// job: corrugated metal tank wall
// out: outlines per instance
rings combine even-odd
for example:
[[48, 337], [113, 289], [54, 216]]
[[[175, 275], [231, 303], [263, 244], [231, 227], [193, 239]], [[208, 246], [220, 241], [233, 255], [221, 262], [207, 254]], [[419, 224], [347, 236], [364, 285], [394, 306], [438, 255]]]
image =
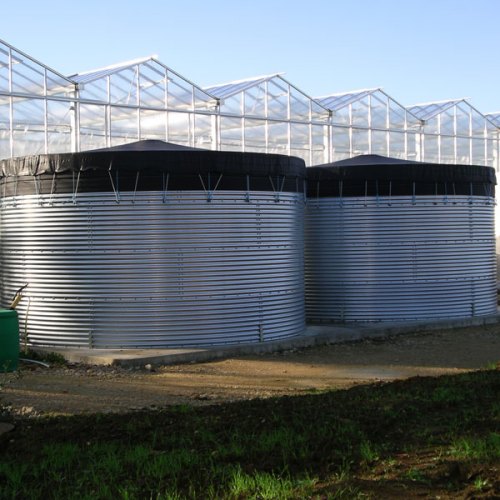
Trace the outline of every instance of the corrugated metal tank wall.
[[77, 194], [28, 195], [4, 198], [2, 203], [1, 254], [3, 273], [2, 299], [4, 303], [21, 283], [30, 282], [26, 297], [19, 307], [22, 337], [25, 323], [29, 343], [36, 345], [104, 347], [114, 348], [195, 346], [268, 341], [301, 334], [305, 326], [303, 264], [303, 226], [304, 192], [216, 190], [212, 193], [202, 190], [121, 192], [118, 200], [116, 192], [93, 192]]
[[[383, 159], [376, 159], [370, 170], [348, 170], [357, 164], [355, 158], [352, 163], [330, 168], [330, 177], [319, 178], [311, 169], [305, 227], [306, 231], [305, 277], [306, 281], [306, 320], [316, 323], [323, 322], [417, 320], [467, 317], [496, 314], [497, 304], [494, 222], [494, 192], [492, 188], [490, 168], [480, 182], [469, 170], [456, 182], [450, 177], [447, 188], [443, 180], [451, 171], [439, 172], [439, 166], [417, 171], [417, 181], [412, 181], [410, 171], [407, 179], [396, 175], [393, 168], [384, 171]], [[404, 176], [409, 167], [405, 161], [395, 167], [401, 168]], [[466, 189], [470, 194], [457, 194]], [[480, 174], [484, 167], [475, 167]], [[355, 195], [364, 190], [363, 196]]]

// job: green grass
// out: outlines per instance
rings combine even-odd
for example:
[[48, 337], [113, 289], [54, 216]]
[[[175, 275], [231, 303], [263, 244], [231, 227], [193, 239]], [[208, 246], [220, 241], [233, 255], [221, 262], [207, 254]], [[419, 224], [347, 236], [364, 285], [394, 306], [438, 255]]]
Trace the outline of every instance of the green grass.
[[[485, 371], [434, 378], [416, 378], [405, 381], [361, 386], [346, 390], [203, 407], [180, 406], [120, 415], [107, 414], [67, 417], [42, 417], [16, 421], [16, 429], [0, 439], [0, 499], [167, 499], [196, 498], [211, 499], [318, 498], [347, 499], [385, 496], [379, 489], [371, 490], [372, 484], [381, 484], [375, 473], [378, 466], [387, 475], [397, 467], [400, 488], [433, 488], [433, 477], [428, 475], [426, 467], [416, 467], [414, 458], [424, 450], [433, 465], [449, 460], [460, 462], [460, 467], [481, 466], [481, 474], [464, 474], [453, 481], [453, 488], [488, 490], [496, 482], [484, 472], [500, 465], [500, 413], [497, 399], [500, 392], [500, 371]], [[443, 477], [435, 479], [437, 484], [443, 484]], [[373, 475], [369, 481], [360, 478]]]
[[500, 460], [500, 433], [493, 432], [481, 437], [463, 437], [454, 442], [451, 447], [450, 454], [455, 457], [461, 459], [488, 461]]

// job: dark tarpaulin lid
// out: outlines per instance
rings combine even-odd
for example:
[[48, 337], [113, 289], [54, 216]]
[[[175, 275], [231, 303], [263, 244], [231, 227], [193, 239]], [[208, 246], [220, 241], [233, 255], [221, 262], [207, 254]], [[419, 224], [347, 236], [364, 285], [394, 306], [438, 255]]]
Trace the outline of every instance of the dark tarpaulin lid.
[[362, 155], [328, 164], [320, 165], [308, 168], [308, 180], [324, 182], [345, 180], [360, 181], [406, 181], [426, 183], [477, 183], [496, 184], [495, 170], [491, 167], [473, 165], [439, 164], [404, 160], [376, 155]]
[[196, 174], [215, 173], [236, 176], [248, 175], [253, 176], [281, 176], [305, 178], [305, 164], [302, 159], [285, 155], [242, 152], [215, 151], [189, 147], [155, 140], [146, 140], [103, 149], [99, 149], [76, 153], [34, 155], [4, 160], [0, 160], [0, 172], [2, 177], [21, 176], [37, 176], [45, 174], [58, 174], [83, 171], [105, 171], [136, 172], [144, 170], [151, 170], [176, 174]]

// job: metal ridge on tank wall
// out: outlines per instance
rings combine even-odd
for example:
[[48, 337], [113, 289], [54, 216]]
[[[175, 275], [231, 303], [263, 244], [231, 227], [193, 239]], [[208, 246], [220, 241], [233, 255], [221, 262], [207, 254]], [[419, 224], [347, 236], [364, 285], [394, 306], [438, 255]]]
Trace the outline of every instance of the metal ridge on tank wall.
[[[387, 159], [376, 157], [370, 167], [365, 158], [348, 160], [352, 165], [336, 165], [309, 169], [308, 196], [305, 225], [306, 229], [305, 277], [306, 281], [306, 318], [312, 322], [386, 321], [456, 318], [496, 314], [497, 300], [494, 224], [494, 170], [486, 167], [462, 167], [423, 165], [420, 170], [416, 162], [405, 172], [404, 161], [397, 173], [385, 163]], [[353, 165], [361, 166], [357, 171], [349, 169]]]

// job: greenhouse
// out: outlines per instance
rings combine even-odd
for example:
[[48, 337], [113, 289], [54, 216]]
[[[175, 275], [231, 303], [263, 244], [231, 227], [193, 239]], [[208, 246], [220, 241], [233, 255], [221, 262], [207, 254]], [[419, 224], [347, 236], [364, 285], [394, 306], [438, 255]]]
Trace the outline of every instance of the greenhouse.
[[416, 143], [421, 129], [421, 121], [414, 116], [396, 101], [380, 89], [370, 89], [361, 91], [339, 94], [334, 94], [316, 99], [332, 112], [331, 129], [331, 149], [330, 160], [335, 161], [351, 157], [361, 154], [377, 154], [407, 159], [416, 159], [417, 155]]
[[287, 154], [301, 157], [310, 165], [327, 161], [329, 157], [329, 140], [328, 127], [330, 114], [328, 110], [298, 89], [280, 75], [264, 76], [210, 87], [205, 90], [220, 100], [220, 146], [221, 150], [251, 151]]
[[498, 137], [499, 129], [492, 121], [473, 107], [464, 99], [460, 99], [412, 106], [408, 109], [423, 122], [423, 126], [418, 156], [421, 161], [441, 163], [448, 163], [486, 165], [498, 168], [498, 154], [499, 148]]
[[484, 115], [464, 99], [406, 107], [378, 88], [312, 98], [279, 74], [251, 78], [203, 88], [180, 75], [154, 57], [150, 57], [113, 65], [102, 69], [65, 76], [0, 40], [0, 159], [33, 154], [76, 152], [113, 146], [145, 139], [163, 140], [187, 146], [214, 150], [287, 154], [303, 158], [308, 166], [345, 159], [361, 154], [378, 154], [405, 159], [443, 163], [488, 165], [499, 169], [499, 114]]

